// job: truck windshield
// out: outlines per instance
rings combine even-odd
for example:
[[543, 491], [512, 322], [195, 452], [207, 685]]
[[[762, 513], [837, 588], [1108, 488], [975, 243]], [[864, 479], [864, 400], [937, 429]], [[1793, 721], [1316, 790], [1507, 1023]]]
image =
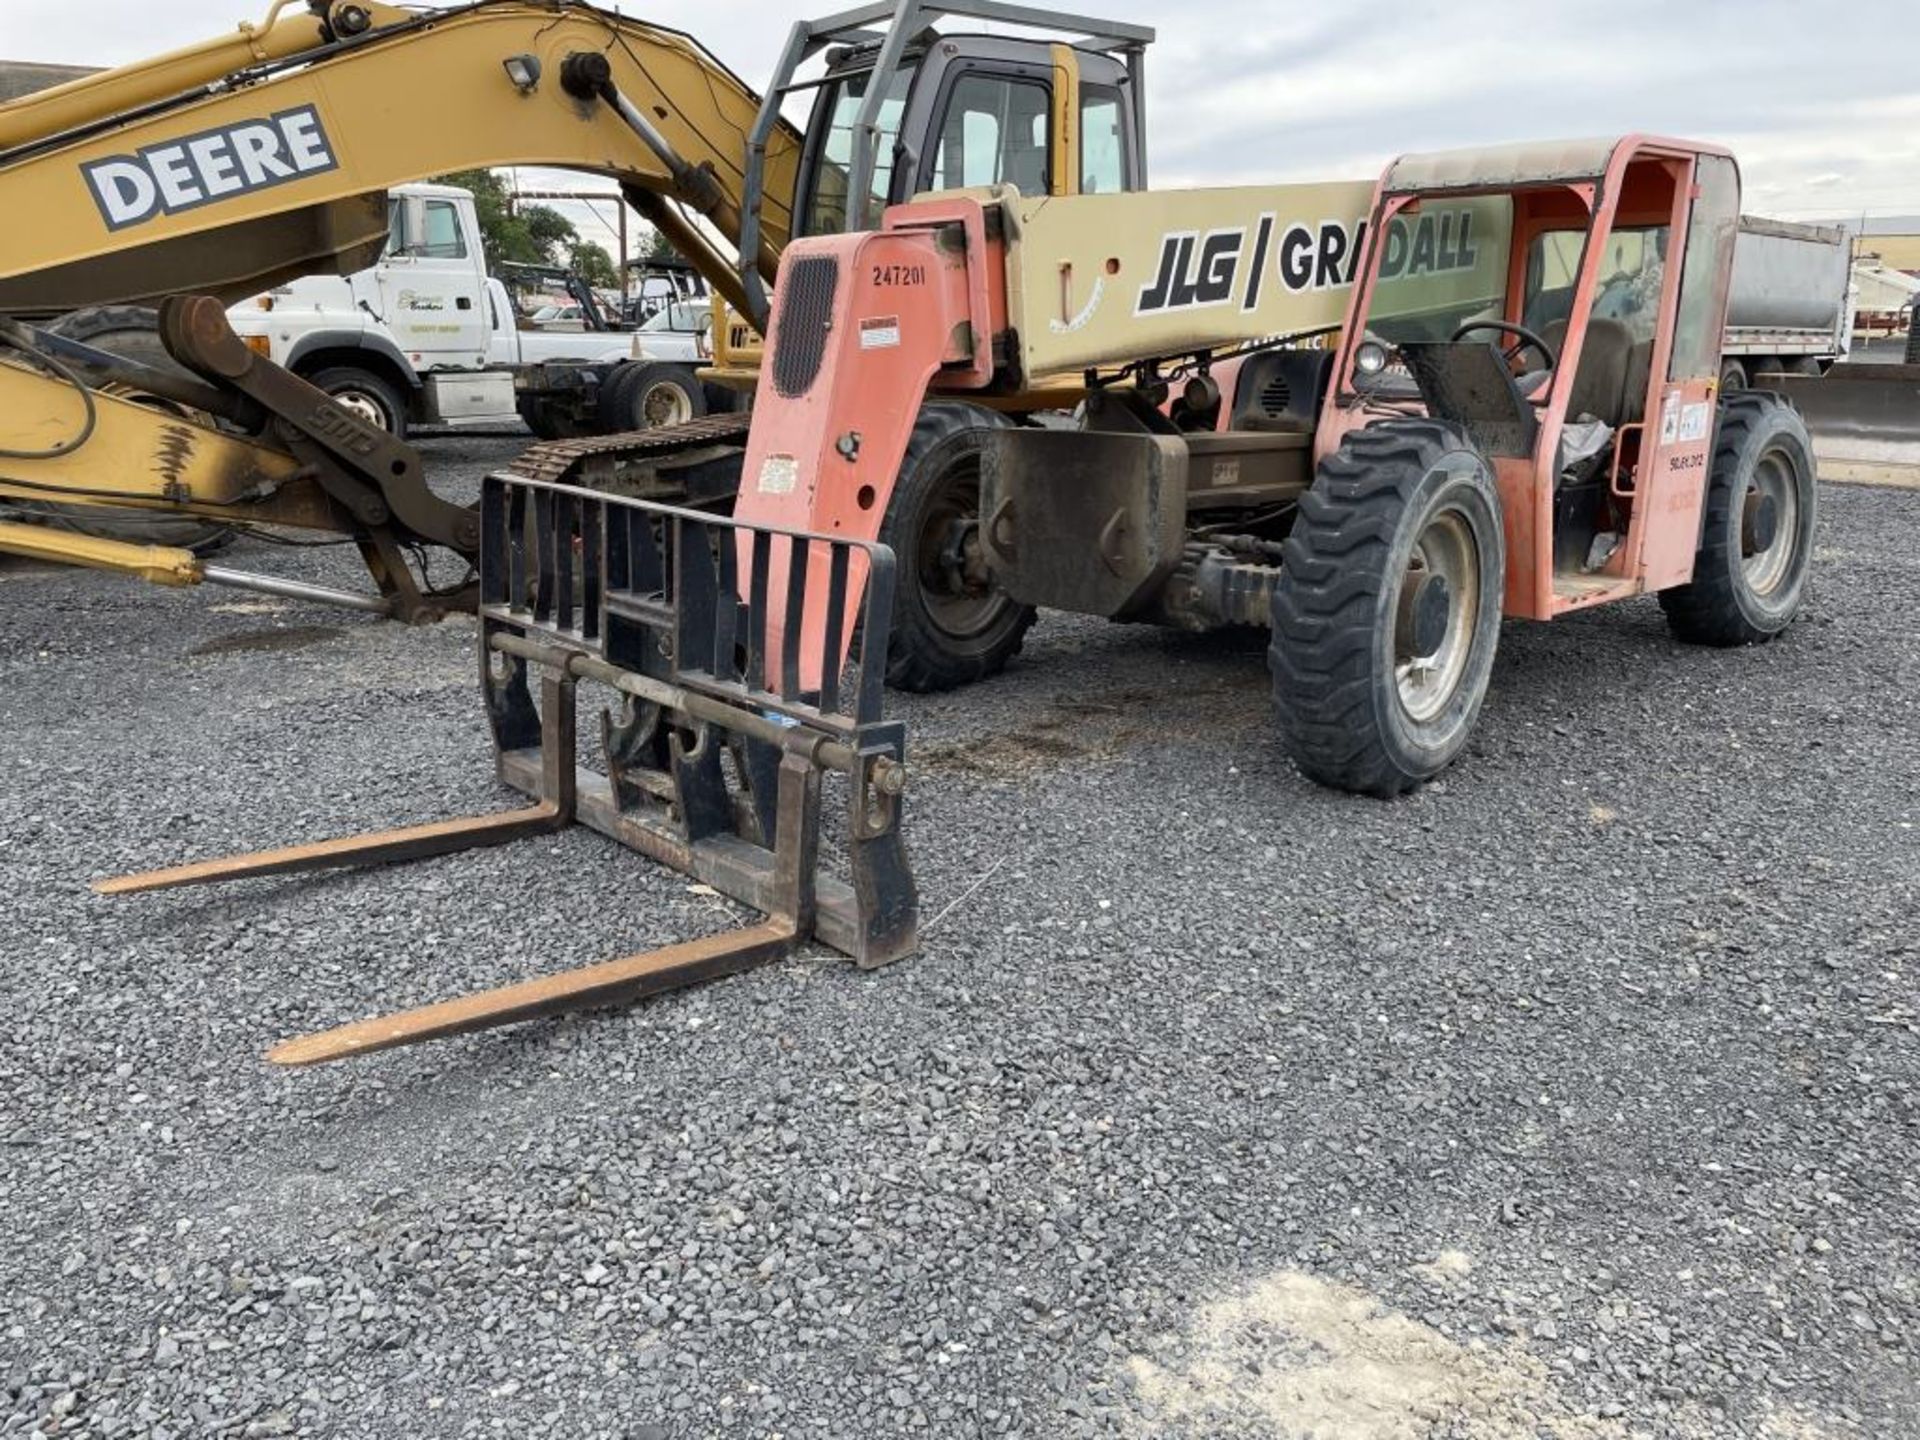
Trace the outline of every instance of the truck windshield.
[[1461, 325], [1474, 319], [1504, 319], [1504, 299], [1512, 241], [1513, 205], [1510, 196], [1436, 197], [1404, 206], [1389, 224], [1365, 323], [1366, 333], [1387, 344], [1448, 340]]
[[710, 313], [706, 305], [692, 302], [676, 302], [662, 308], [644, 321], [639, 328], [645, 332], [678, 332], [697, 333], [702, 327], [703, 319]]
[[[813, 235], [843, 233], [848, 227], [848, 173], [852, 162], [854, 127], [873, 76], [871, 71], [845, 76], [830, 85], [826, 127], [814, 164], [811, 194], [806, 199], [804, 234]], [[876, 119], [879, 130], [874, 149], [871, 195], [876, 207], [888, 204], [897, 142], [907, 93], [913, 76], [912, 66], [903, 63], [893, 74]]]

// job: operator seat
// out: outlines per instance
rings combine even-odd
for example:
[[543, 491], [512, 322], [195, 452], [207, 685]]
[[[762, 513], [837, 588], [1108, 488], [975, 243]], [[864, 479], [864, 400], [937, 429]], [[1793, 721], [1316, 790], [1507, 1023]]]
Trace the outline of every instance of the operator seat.
[[[1646, 356], [1638, 356], [1631, 329], [1621, 321], [1593, 316], [1589, 321], [1584, 347], [1573, 383], [1567, 414], [1570, 420], [1589, 415], [1616, 429], [1641, 417], [1652, 346], [1646, 346]], [[1568, 329], [1566, 320], [1555, 320], [1541, 334], [1557, 356], [1563, 355]]]

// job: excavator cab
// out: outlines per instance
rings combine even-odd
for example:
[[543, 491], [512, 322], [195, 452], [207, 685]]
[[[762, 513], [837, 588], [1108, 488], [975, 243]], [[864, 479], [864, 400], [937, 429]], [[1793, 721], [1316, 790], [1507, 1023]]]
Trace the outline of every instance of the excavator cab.
[[[740, 255], [757, 254], [767, 205], [766, 159], [792, 100], [813, 91], [790, 208], [792, 236], [817, 236], [872, 230], [885, 209], [922, 193], [1011, 183], [1023, 194], [1059, 196], [1140, 191], [1147, 187], [1143, 55], [1155, 36], [1153, 28], [990, 0], [874, 0], [823, 20], [796, 22], [763, 100], [747, 146]], [[747, 301], [744, 315], [728, 315], [725, 300], [716, 298], [715, 353], [710, 379], [750, 389], [761, 357], [747, 321], [763, 328], [769, 301], [763, 278], [743, 261], [739, 279]], [[992, 35], [939, 30], [938, 21], [979, 20], [1025, 33]], [[827, 67], [816, 79], [799, 79], [801, 68], [818, 57]]]
[[[1028, 195], [1107, 193], [1144, 188], [1144, 150], [1135, 77], [1146, 33], [1104, 25], [1075, 44], [1014, 37], [920, 33], [909, 41], [895, 67], [884, 68], [884, 45], [878, 40], [834, 47], [811, 109], [794, 210], [800, 234], [827, 234], [872, 228], [880, 210], [917, 193], [1009, 183]], [[862, 205], [849, 205], [850, 185], [863, 109], [878, 90]], [[1080, 27], [1064, 15], [1058, 28], [1070, 33]]]

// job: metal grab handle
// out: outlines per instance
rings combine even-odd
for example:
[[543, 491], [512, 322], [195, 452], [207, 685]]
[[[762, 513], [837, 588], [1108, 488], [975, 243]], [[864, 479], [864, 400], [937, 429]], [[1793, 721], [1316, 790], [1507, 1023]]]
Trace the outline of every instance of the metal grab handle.
[[1619, 483], [1621, 459], [1624, 448], [1624, 439], [1629, 431], [1645, 432], [1646, 428], [1644, 422], [1629, 422], [1620, 426], [1616, 431], [1609, 473], [1609, 489], [1612, 494], [1621, 498], [1632, 498], [1635, 493], [1632, 489], [1621, 489]]

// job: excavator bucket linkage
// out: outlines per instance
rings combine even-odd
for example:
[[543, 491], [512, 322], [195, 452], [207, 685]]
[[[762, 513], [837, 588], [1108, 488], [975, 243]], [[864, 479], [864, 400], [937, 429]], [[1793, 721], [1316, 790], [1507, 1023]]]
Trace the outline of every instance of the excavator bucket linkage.
[[[766, 526], [506, 474], [486, 479], [481, 505], [479, 665], [500, 778], [535, 802], [525, 809], [125, 876], [94, 887], [112, 894], [301, 871], [417, 859], [551, 831], [576, 820], [763, 913], [762, 924], [292, 1040], [269, 1053], [278, 1064], [310, 1064], [567, 1011], [622, 1002], [759, 965], [814, 937], [870, 968], [909, 955], [916, 946], [917, 896], [901, 839], [905, 727], [882, 719], [882, 681], [893, 595], [893, 554], [883, 546]], [[583, 679], [613, 693], [602, 719], [599, 768], [582, 767], [576, 755], [576, 691]], [[861, 638], [846, 672], [828, 663], [818, 692], [799, 694], [789, 678], [812, 670], [799, 653], [802, 642], [831, 645], [855, 621]], [[844, 787], [844, 819], [827, 837], [846, 862], [843, 876], [822, 871], [824, 795]], [[825, 626], [801, 625], [810, 605], [824, 607]]]

